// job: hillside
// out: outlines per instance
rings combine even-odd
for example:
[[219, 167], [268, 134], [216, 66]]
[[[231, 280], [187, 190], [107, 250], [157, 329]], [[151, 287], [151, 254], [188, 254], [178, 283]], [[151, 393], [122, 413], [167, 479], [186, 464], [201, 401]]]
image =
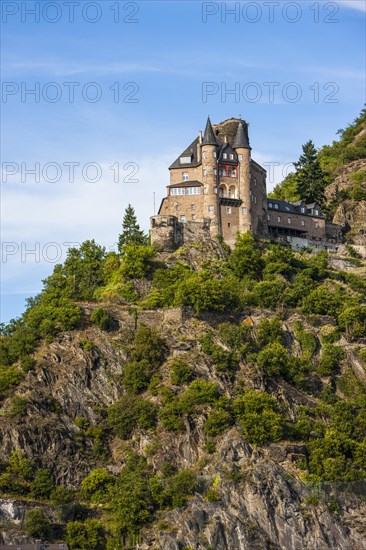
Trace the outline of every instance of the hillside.
[[[358, 117], [344, 130], [338, 130], [339, 139], [334, 141], [331, 145], [324, 146], [318, 151], [316, 160], [322, 173], [318, 174], [320, 179], [319, 184], [320, 193], [317, 199], [321, 204], [328, 220], [341, 226], [346, 242], [357, 245], [365, 246], [366, 242], [366, 109], [363, 109]], [[299, 188], [298, 180], [304, 170], [304, 166], [298, 166], [296, 171], [288, 176], [284, 181], [275, 188], [271, 196], [282, 200], [295, 201], [301, 199], [306, 199]], [[310, 177], [314, 171], [308, 170]], [[306, 173], [304, 173], [306, 184]]]
[[72, 549], [156, 548], [171, 549], [292, 549], [362, 548], [365, 540], [366, 406], [366, 263], [351, 246], [344, 257], [293, 251], [282, 245], [254, 241], [250, 234], [239, 236], [234, 252], [214, 241], [190, 243], [173, 253], [160, 254], [141, 241], [124, 243], [120, 255], [108, 253], [92, 241], [70, 250], [66, 261], [46, 280], [43, 292], [32, 301], [23, 317], [3, 328], [1, 337], [0, 506], [2, 541], [18, 542], [35, 536], [50, 540], [67, 540]]

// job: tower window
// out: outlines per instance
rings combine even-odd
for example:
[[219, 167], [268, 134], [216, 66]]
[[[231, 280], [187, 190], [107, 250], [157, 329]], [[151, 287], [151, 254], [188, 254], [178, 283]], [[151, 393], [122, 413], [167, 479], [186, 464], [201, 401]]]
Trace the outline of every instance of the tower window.
[[245, 215], [247, 214], [247, 209], [248, 208], [244, 207], [242, 209], [242, 214]]
[[231, 227], [231, 223], [229, 222], [228, 224], [228, 228], [230, 228]]
[[224, 159], [227, 159], [227, 153], [224, 153], [223, 156]]
[[187, 172], [183, 172], [182, 175], [183, 181], [188, 181], [189, 177], [189, 173]]
[[215, 151], [213, 152], [212, 153], [212, 157], [215, 158], [216, 158], [217, 155]]
[[207, 174], [207, 169], [204, 169], [203, 171], [203, 175], [206, 176]]
[[181, 223], [185, 223], [186, 221], [186, 217], [185, 215], [181, 215], [180, 219]]
[[191, 208], [193, 211], [196, 207], [196, 205], [194, 204], [193, 205], [192, 203]]
[[210, 212], [214, 212], [214, 207], [215, 206], [211, 205], [208, 207], [208, 211]]
[[267, 215], [267, 220], [270, 221], [271, 220], [271, 216], [269, 215]]
[[226, 212], [227, 214], [231, 214], [231, 207], [226, 207]]
[[241, 161], [242, 161], [243, 157], [243, 155], [241, 154], [238, 155], [238, 160]]
[[303, 220], [301, 220], [301, 226], [305, 226], [305, 221]]
[[196, 218], [196, 214], [192, 214], [192, 220], [195, 220]]
[[291, 218], [288, 218], [288, 224], [291, 224]]
[[203, 152], [202, 158], [203, 157], [205, 160], [206, 156], [206, 152]]

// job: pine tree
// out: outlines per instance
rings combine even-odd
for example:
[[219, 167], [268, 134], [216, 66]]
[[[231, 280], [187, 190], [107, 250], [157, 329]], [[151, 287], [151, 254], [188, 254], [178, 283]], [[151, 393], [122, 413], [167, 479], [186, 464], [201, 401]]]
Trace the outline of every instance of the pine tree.
[[135, 212], [134, 208], [129, 204], [125, 211], [123, 219], [122, 228], [122, 232], [119, 236], [118, 245], [118, 251], [122, 254], [124, 249], [126, 245], [133, 243], [138, 244], [147, 244], [147, 238], [144, 232], [140, 229]]
[[303, 153], [300, 157], [298, 162], [294, 163], [296, 170], [295, 176], [296, 180], [297, 191], [303, 201], [307, 203], [313, 202], [322, 203], [324, 196], [324, 190], [327, 183], [326, 178], [326, 174], [322, 169], [319, 162], [317, 152], [313, 142], [310, 140], [302, 146]]

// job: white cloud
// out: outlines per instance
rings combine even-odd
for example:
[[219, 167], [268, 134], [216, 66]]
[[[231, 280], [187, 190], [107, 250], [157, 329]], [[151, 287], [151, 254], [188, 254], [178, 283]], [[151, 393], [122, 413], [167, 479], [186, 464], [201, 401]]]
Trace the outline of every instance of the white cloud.
[[338, 0], [338, 3], [342, 5], [347, 8], [352, 9], [366, 13], [366, 0]]

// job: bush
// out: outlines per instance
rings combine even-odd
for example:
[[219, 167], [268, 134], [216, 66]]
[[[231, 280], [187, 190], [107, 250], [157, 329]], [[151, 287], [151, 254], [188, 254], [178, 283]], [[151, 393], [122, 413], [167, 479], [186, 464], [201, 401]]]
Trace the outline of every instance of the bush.
[[285, 424], [282, 416], [277, 410], [277, 404], [275, 399], [269, 396], [266, 392], [262, 392], [255, 390], [247, 390], [243, 395], [234, 400], [233, 407], [233, 411], [243, 430], [245, 436], [249, 443], [256, 445], [279, 441], [283, 436]]
[[128, 439], [136, 428], [143, 429], [148, 429], [155, 426], [157, 418], [157, 410], [155, 405], [149, 401], [138, 396], [126, 395], [120, 399], [120, 401], [110, 406], [108, 410], [108, 423], [116, 435], [122, 439]]
[[204, 428], [208, 436], [214, 437], [221, 434], [228, 428], [229, 428], [232, 422], [231, 415], [226, 411], [222, 409], [218, 409], [211, 412], [208, 417], [205, 423]]
[[91, 321], [103, 331], [109, 331], [113, 329], [116, 323], [113, 318], [108, 311], [104, 308], [96, 308], [93, 312], [91, 316]]
[[171, 383], [174, 385], [184, 385], [192, 381], [195, 377], [194, 371], [191, 366], [186, 364], [183, 359], [178, 358], [173, 360], [170, 366], [171, 372]]
[[166, 494], [170, 499], [173, 507], [181, 507], [185, 505], [188, 496], [193, 495], [196, 483], [196, 476], [192, 470], [188, 469], [186, 470], [182, 470], [176, 475], [172, 477], [167, 480], [167, 485]]
[[52, 534], [52, 530], [51, 525], [48, 519], [42, 509], [37, 508], [33, 510], [27, 510], [25, 514], [24, 531], [32, 537], [39, 539], [46, 540], [50, 538]]
[[97, 519], [88, 519], [84, 522], [78, 521], [73, 521], [66, 524], [66, 540], [71, 549], [84, 550], [104, 550], [106, 542], [104, 530]]
[[333, 292], [329, 290], [324, 286], [320, 286], [312, 291], [303, 299], [303, 311], [306, 313], [324, 315], [336, 315], [339, 305], [338, 301]]
[[250, 278], [259, 279], [263, 268], [263, 264], [259, 247], [251, 232], [247, 232], [244, 234], [238, 234], [234, 250], [231, 254], [229, 260], [231, 266], [236, 276], [240, 279], [249, 276]]
[[344, 356], [344, 351], [340, 346], [336, 346], [329, 344], [325, 344], [322, 349], [322, 353], [319, 360], [318, 369], [319, 374], [326, 376], [331, 376], [338, 367], [339, 367], [340, 363]]
[[53, 489], [53, 483], [51, 475], [49, 469], [44, 468], [37, 470], [35, 477], [30, 486], [31, 491], [31, 495], [36, 498], [43, 498], [48, 499]]
[[155, 267], [154, 260], [156, 256], [156, 250], [152, 247], [148, 245], [142, 245], [134, 243], [130, 243], [125, 246], [123, 252], [123, 261], [120, 269], [122, 276], [128, 279], [141, 279], [150, 275]]
[[352, 306], [347, 308], [340, 314], [338, 319], [338, 323], [342, 331], [346, 333], [348, 337], [353, 338], [364, 337], [366, 334], [366, 306]]
[[21, 382], [22, 374], [14, 367], [8, 367], [8, 368], [0, 366], [0, 399], [5, 397]]
[[165, 404], [159, 411], [159, 419], [164, 429], [175, 432], [183, 432], [184, 426], [182, 416], [182, 412], [178, 401], [176, 399]]
[[106, 468], [98, 468], [91, 471], [88, 476], [83, 479], [81, 483], [81, 487], [85, 495], [89, 498], [91, 502], [95, 504], [99, 504], [105, 502], [107, 498], [107, 489], [110, 484], [114, 482], [115, 478], [110, 474]]
[[288, 350], [281, 344], [277, 342], [273, 342], [275, 343], [268, 345], [260, 351], [257, 357], [257, 362], [259, 366], [262, 370], [265, 376], [271, 376], [280, 374], [284, 375], [288, 374], [290, 366], [290, 356]]
[[216, 400], [220, 397], [220, 391], [218, 385], [212, 382], [208, 382], [202, 379], [200, 379], [192, 382], [186, 390], [181, 396], [179, 404], [182, 411], [188, 414], [193, 413], [197, 405], [204, 404], [214, 404]]
[[134, 393], [139, 393], [147, 389], [152, 376], [154, 372], [154, 370], [148, 360], [144, 359], [144, 360], [132, 362], [125, 365], [124, 370], [123, 382], [129, 392]]
[[19, 396], [16, 396], [12, 398], [10, 408], [10, 415], [16, 417], [22, 417], [26, 415], [28, 406], [28, 400]]
[[253, 289], [253, 297], [256, 303], [259, 307], [271, 309], [275, 309], [283, 304], [284, 297], [284, 293], [286, 288], [286, 283], [280, 280], [274, 280], [272, 281], [264, 281], [257, 283]]
[[137, 362], [145, 360], [148, 361], [153, 368], [159, 367], [164, 361], [166, 353], [166, 345], [165, 340], [161, 338], [157, 332], [144, 325], [140, 325], [136, 332], [135, 337], [134, 346], [130, 351], [130, 356], [132, 360]]

